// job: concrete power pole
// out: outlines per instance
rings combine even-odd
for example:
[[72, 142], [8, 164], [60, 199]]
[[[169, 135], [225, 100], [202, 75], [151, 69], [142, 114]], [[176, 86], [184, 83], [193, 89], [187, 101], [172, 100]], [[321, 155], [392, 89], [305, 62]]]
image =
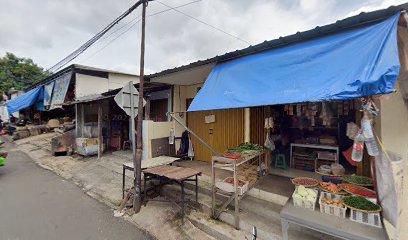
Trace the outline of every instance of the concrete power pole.
[[134, 212], [137, 213], [140, 211], [141, 207], [141, 162], [143, 149], [142, 146], [142, 129], [143, 115], [144, 117], [143, 110], [143, 94], [144, 72], [144, 65], [145, 43], [145, 26], [146, 14], [147, 0], [142, 0], [142, 21], [141, 44], [140, 67], [140, 72], [139, 95], [138, 111], [137, 122], [137, 140], [136, 161], [134, 161], [135, 165], [135, 177], [134, 181], [135, 191], [135, 195], [133, 203]]

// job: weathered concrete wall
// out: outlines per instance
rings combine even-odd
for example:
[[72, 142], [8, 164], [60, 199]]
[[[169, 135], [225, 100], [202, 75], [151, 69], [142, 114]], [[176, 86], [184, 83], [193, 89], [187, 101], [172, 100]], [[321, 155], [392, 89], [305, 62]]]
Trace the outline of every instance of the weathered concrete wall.
[[100, 94], [107, 91], [123, 87], [127, 83], [130, 81], [137, 83], [139, 82], [139, 77], [125, 74], [113, 73], [109, 73], [108, 78], [104, 78], [80, 74], [76, 73], [76, 82], [75, 95], [77, 99], [82, 97], [96, 94]]
[[164, 138], [168, 138], [170, 135], [170, 130], [173, 126], [173, 122], [154, 122], [150, 120], [144, 120], [143, 123], [143, 132], [142, 130], [143, 137], [142, 135], [143, 141], [143, 156], [142, 160], [147, 159], [152, 157], [152, 140], [155, 139]]
[[[401, 156], [405, 160], [404, 167], [403, 200], [402, 206], [403, 210], [399, 223], [400, 223], [400, 227], [399, 231], [400, 239], [408, 239], [408, 232], [406, 228], [408, 221], [408, 140], [408, 100], [403, 96], [408, 96], [404, 87], [400, 86], [407, 86], [408, 82], [408, 33], [406, 28], [400, 27], [398, 33], [399, 43], [398, 41], [401, 66], [399, 78], [396, 85], [396, 92], [388, 95], [381, 96], [379, 101], [380, 115], [377, 119], [375, 128], [381, 139], [386, 149]], [[396, 230], [392, 228], [388, 228], [392, 232]]]
[[139, 77], [137, 76], [124, 74], [116, 73], [109, 73], [108, 86], [108, 90], [105, 91], [121, 88], [127, 83], [130, 81], [131, 81], [134, 83], [139, 83]]

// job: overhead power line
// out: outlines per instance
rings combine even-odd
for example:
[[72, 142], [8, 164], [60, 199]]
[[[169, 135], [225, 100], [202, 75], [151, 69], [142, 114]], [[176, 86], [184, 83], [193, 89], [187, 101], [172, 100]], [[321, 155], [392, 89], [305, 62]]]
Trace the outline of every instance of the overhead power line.
[[136, 8], [142, 4], [142, 0], [140, 0], [137, 2], [108, 25], [94, 36], [86, 42], [73, 52], [53, 66], [48, 69], [47, 70], [47, 71], [54, 72], [58, 70], [65, 65], [73, 60], [77, 57], [83, 52], [97, 41], [124, 18], [134, 11]]
[[[106, 44], [84, 60], [85, 63], [87, 61], [103, 50], [116, 40], [136, 26], [137, 23], [141, 21], [141, 15], [139, 15], [139, 16], [133, 19], [122, 26], [100, 40], [103, 40], [108, 38], [125, 27], [130, 25], [130, 27], [126, 28], [126, 30], [120, 33], [113, 38]], [[153, 13], [146, 16], [149, 17], [155, 16], [172, 10], [174, 10], [170, 8], [169, 8], [164, 10]], [[174, 9], [175, 9], [184, 7], [188, 5], [202, 1], [203, 0], [196, 0], [174, 7]]]
[[174, 7], [172, 7], [162, 2], [156, 0], [155, 2], [157, 2], [169, 8], [170, 9], [175, 11], [196, 21], [207, 26], [225, 34], [236, 39], [249, 45], [251, 45], [251, 43], [250, 42], [239, 37], [235, 35], [229, 33], [217, 27], [205, 22], [190, 15], [179, 10]]

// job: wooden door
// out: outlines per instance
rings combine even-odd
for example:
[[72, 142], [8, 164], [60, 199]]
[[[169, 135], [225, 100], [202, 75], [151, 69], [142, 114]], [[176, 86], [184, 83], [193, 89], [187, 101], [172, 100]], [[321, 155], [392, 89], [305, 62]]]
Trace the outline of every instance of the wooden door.
[[[223, 152], [228, 148], [236, 146], [244, 141], [244, 109], [234, 109], [232, 110], [221, 110], [197, 112], [189, 112], [187, 115], [187, 126], [218, 152]], [[192, 142], [194, 147], [195, 157], [196, 160], [207, 161], [211, 161], [212, 154], [210, 150], [194, 137], [192, 137]], [[205, 117], [209, 115], [215, 115], [215, 122], [211, 123], [205, 123]], [[188, 107], [192, 100], [187, 100], [187, 105]]]
[[266, 135], [266, 130], [264, 127], [264, 120], [267, 116], [265, 107], [256, 107], [250, 109], [250, 139], [251, 143], [253, 143], [263, 145], [265, 141]]
[[244, 142], [244, 125], [245, 127], [244, 118], [244, 109], [231, 109], [227, 110], [217, 110], [212, 112], [215, 116], [215, 122], [209, 127], [213, 127], [212, 133], [210, 136], [211, 145], [217, 152], [221, 153], [227, 149], [233, 147], [237, 146]]

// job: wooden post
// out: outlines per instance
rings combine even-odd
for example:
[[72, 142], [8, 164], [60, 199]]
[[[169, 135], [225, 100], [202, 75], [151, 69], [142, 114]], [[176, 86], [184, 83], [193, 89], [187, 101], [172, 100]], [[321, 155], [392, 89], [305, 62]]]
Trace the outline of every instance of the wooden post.
[[85, 114], [84, 111], [84, 104], [81, 104], [81, 137], [83, 137], [84, 133], [85, 115], [83, 114]]
[[100, 160], [102, 155], [103, 148], [103, 144], [102, 127], [102, 105], [101, 101], [98, 101], [98, 160]]
[[144, 69], [144, 65], [145, 43], [145, 30], [146, 14], [147, 0], [143, 0], [142, 7], [143, 5], [142, 12], [142, 22], [141, 45], [140, 66], [139, 98], [138, 108], [137, 125], [137, 141], [136, 158], [134, 162], [135, 172], [135, 177], [134, 181], [135, 193], [133, 204], [133, 208], [135, 213], [140, 212], [141, 206], [141, 161], [143, 152], [142, 139], [142, 133], [143, 111], [143, 105], [144, 97], [143, 99]]
[[79, 124], [77, 123], [79, 123], [79, 119], [78, 104], [75, 104], [75, 137], [79, 137], [79, 127], [78, 129]]

